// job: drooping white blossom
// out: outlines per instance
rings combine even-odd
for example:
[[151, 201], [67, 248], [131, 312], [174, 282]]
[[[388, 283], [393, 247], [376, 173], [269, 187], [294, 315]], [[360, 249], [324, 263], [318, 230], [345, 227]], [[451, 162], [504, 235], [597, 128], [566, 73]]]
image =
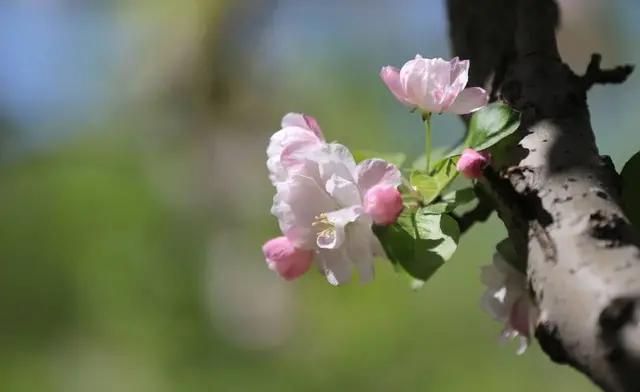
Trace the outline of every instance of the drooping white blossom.
[[526, 276], [509, 264], [498, 251], [493, 255], [493, 264], [481, 268], [481, 279], [487, 288], [481, 299], [481, 305], [495, 320], [503, 323], [504, 327], [501, 338], [507, 340], [518, 338], [520, 343], [517, 353], [522, 355], [528, 346], [534, 323], [538, 315], [538, 309], [531, 300], [527, 288]]

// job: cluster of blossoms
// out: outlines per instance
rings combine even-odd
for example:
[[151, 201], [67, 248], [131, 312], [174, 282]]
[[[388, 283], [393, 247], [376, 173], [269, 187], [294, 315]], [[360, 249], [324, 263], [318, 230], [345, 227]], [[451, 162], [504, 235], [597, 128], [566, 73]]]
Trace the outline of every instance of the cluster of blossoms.
[[304, 274], [315, 260], [331, 284], [336, 285], [349, 281], [354, 267], [358, 270], [360, 281], [367, 282], [373, 278], [374, 269], [373, 265], [374, 257], [383, 255], [382, 247], [372, 230], [372, 224], [385, 225], [394, 223], [403, 209], [402, 197], [397, 188], [401, 182], [401, 173], [395, 166], [381, 159], [372, 159], [356, 164], [352, 155], [345, 146], [335, 143], [326, 143], [321, 130], [314, 118], [300, 114], [290, 113], [283, 118], [281, 129], [272, 136], [267, 152], [270, 178], [277, 191], [271, 212], [277, 217], [283, 236], [269, 241], [262, 247], [269, 267], [288, 281]]
[[481, 279], [487, 288], [481, 299], [481, 306], [486, 311], [496, 320], [504, 324], [504, 328], [501, 336], [503, 340], [518, 338], [520, 342], [517, 354], [522, 354], [528, 346], [534, 323], [538, 316], [538, 310], [531, 300], [527, 288], [526, 276], [508, 263], [498, 251], [493, 255], [493, 264], [483, 267], [481, 271]]
[[[276, 190], [272, 212], [277, 218], [283, 235], [265, 243], [263, 251], [269, 267], [288, 281], [304, 274], [315, 260], [331, 284], [336, 285], [350, 280], [353, 267], [358, 270], [361, 282], [373, 279], [373, 258], [383, 254], [382, 248], [372, 229], [372, 225], [388, 225], [394, 223], [403, 209], [403, 200], [398, 188], [402, 181], [400, 171], [393, 165], [381, 159], [366, 160], [356, 165], [354, 158], [344, 145], [326, 142], [318, 122], [312, 117], [295, 113], [284, 115], [281, 129], [272, 136], [267, 151], [269, 176]], [[460, 60], [426, 59], [418, 55], [399, 70], [389, 66], [382, 68], [380, 75], [393, 94], [404, 104], [421, 110], [424, 114], [448, 112], [460, 114], [473, 112], [486, 105], [489, 98], [482, 88], [467, 88], [469, 62]], [[471, 178], [479, 178], [490, 157], [486, 153], [465, 149], [456, 166], [463, 175]]]
[[[333, 286], [349, 282], [355, 269], [362, 283], [374, 279], [374, 257], [386, 255], [373, 230], [374, 225], [384, 226], [394, 224], [404, 208], [402, 195], [398, 189], [403, 180], [399, 168], [382, 159], [370, 159], [356, 164], [351, 152], [343, 145], [336, 143], [327, 143], [318, 122], [311, 116], [290, 112], [282, 118], [281, 129], [273, 134], [267, 149], [269, 177], [276, 190], [271, 212], [278, 220], [282, 235], [266, 242], [262, 248], [268, 267], [288, 281], [301, 276], [315, 263]], [[445, 113], [464, 114], [473, 112], [487, 105], [488, 97], [485, 91], [478, 87], [467, 88], [469, 61], [434, 59], [425, 59], [418, 55], [399, 69], [389, 66], [383, 67], [380, 73], [381, 79], [400, 102], [421, 112], [427, 128], [427, 175], [429, 171], [430, 139], [430, 118], [432, 113]], [[482, 300], [482, 306], [497, 320], [505, 324], [503, 338], [521, 337], [520, 353], [526, 347], [536, 312], [527, 295], [525, 277], [504, 261], [497, 253], [493, 265], [482, 269], [482, 279], [488, 288]], [[467, 178], [479, 178], [490, 161], [490, 153], [466, 148], [458, 159], [457, 170]]]

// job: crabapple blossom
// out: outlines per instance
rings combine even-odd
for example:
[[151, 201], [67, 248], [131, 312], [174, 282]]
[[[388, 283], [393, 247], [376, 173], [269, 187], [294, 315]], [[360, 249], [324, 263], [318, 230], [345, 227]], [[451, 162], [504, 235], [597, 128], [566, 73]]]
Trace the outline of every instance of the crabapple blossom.
[[490, 163], [490, 153], [483, 151], [477, 151], [467, 147], [462, 153], [456, 165], [457, 170], [463, 174], [467, 178], [474, 179], [482, 177], [484, 168]]
[[419, 109], [427, 113], [439, 113], [448, 112], [458, 114], [470, 113], [479, 109], [487, 104], [488, 96], [484, 89], [477, 87], [465, 88], [468, 81], [469, 60], [460, 60], [456, 57], [449, 61], [439, 58], [429, 59], [416, 55], [415, 59], [409, 61], [403, 65], [401, 69], [390, 66], [383, 67], [380, 72], [380, 77], [389, 89], [399, 101], [408, 106]]
[[335, 143], [325, 143], [316, 122], [307, 120], [297, 125], [283, 124], [283, 128], [272, 137], [267, 153], [269, 159], [267, 163], [276, 192], [271, 212], [277, 217], [282, 232], [293, 248], [311, 252], [330, 283], [336, 285], [349, 281], [355, 266], [363, 283], [373, 278], [373, 261], [375, 256], [384, 254], [381, 245], [372, 230], [372, 224], [393, 224], [402, 208], [402, 200], [397, 189], [401, 182], [401, 173], [395, 166], [381, 159], [370, 159], [357, 164], [349, 150], [345, 146]]
[[520, 343], [517, 353], [522, 355], [528, 346], [532, 331], [532, 327], [538, 315], [538, 309], [532, 302], [528, 294], [526, 276], [509, 264], [500, 253], [496, 252], [493, 257], [493, 264], [481, 268], [481, 279], [487, 288], [481, 299], [481, 307], [497, 321], [504, 323], [504, 329], [501, 336], [503, 340], [519, 337]]

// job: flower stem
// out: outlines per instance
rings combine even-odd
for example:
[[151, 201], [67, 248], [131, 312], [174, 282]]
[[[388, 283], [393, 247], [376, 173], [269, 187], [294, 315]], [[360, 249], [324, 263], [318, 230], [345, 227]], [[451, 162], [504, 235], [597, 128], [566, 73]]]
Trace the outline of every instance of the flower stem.
[[425, 128], [425, 146], [426, 168], [426, 172], [428, 175], [430, 168], [430, 164], [432, 148], [431, 131], [431, 112], [423, 112], [422, 118], [424, 122]]

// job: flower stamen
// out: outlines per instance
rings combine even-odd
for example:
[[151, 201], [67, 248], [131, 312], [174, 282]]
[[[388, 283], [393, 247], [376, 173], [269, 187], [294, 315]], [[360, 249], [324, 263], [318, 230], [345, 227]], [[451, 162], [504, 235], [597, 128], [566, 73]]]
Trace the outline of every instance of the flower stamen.
[[335, 238], [336, 232], [336, 228], [334, 224], [330, 221], [326, 213], [322, 213], [314, 218], [315, 220], [312, 224], [312, 226], [317, 228], [318, 230], [316, 237], [320, 242], [331, 242]]

